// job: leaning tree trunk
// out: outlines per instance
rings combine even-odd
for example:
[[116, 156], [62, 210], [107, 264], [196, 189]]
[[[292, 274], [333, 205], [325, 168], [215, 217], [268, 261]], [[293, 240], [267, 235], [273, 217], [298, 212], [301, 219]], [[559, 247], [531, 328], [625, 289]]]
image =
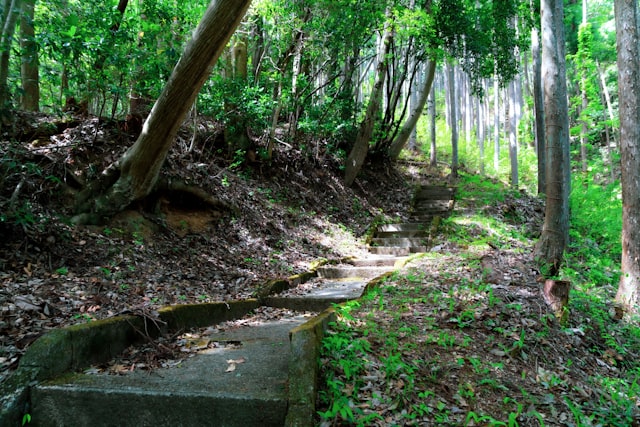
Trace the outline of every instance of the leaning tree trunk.
[[640, 299], [640, 133], [638, 126], [640, 122], [640, 64], [638, 43], [640, 43], [637, 22], [637, 0], [615, 0], [615, 17], [616, 23], [620, 121], [620, 132], [623, 211], [621, 274], [616, 300], [628, 311], [637, 313], [639, 309]]
[[415, 106], [394, 140], [391, 144], [388, 153], [390, 158], [397, 159], [400, 153], [406, 144], [415, 128], [419, 119], [422, 114], [425, 105], [431, 91], [431, 87], [435, 76], [436, 62], [432, 60], [428, 62], [425, 79]]
[[[161, 167], [173, 143], [178, 130], [202, 86], [209, 76], [212, 68], [250, 5], [251, 0], [212, 0], [209, 5], [191, 40], [177, 64], [145, 123], [141, 134], [133, 146], [115, 163], [104, 172], [102, 182], [92, 186], [81, 194], [78, 201], [78, 211], [82, 213], [91, 212], [100, 216], [109, 216], [123, 209], [132, 202], [143, 198], [151, 192], [158, 179]], [[79, 216], [75, 220], [81, 222], [90, 218]]]
[[364, 119], [361, 123], [352, 149], [347, 159], [345, 167], [345, 185], [351, 186], [362, 167], [368, 153], [370, 140], [373, 132], [376, 117], [380, 109], [381, 102], [384, 83], [387, 75], [386, 66], [390, 50], [391, 40], [393, 36], [391, 25], [387, 25], [382, 40], [382, 48], [376, 70], [376, 78]]
[[534, 257], [540, 266], [542, 274], [546, 277], [555, 276], [559, 271], [568, 237], [569, 220], [568, 201], [570, 181], [569, 158], [569, 128], [566, 81], [564, 62], [564, 54], [563, 5], [562, 0], [542, 0], [541, 5], [542, 49], [542, 73], [544, 84], [544, 97], [546, 152], [546, 204], [545, 217], [542, 234], [535, 248]]

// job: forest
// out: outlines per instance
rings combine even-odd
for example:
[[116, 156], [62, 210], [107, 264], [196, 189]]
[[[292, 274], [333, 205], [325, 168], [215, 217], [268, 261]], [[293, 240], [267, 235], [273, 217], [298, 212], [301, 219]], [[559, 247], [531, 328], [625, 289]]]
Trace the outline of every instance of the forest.
[[[640, 59], [637, 2], [625, 0], [213, 0], [208, 2], [161, 0], [86, 2], [74, 0], [0, 0], [0, 385], [16, 369], [25, 350], [46, 330], [107, 318], [129, 310], [149, 310], [168, 305], [249, 298], [261, 281], [305, 272], [316, 259], [335, 260], [358, 254], [372, 224], [393, 223], [410, 216], [413, 189], [419, 180], [457, 187], [459, 214], [442, 220], [439, 250], [420, 259], [408, 275], [392, 275], [391, 284], [358, 304], [344, 307], [322, 352], [317, 425], [574, 425], [639, 425], [640, 307]], [[538, 304], [499, 286], [540, 287], [546, 281], [571, 284], [569, 303], [556, 318], [540, 314]], [[437, 313], [466, 304], [479, 293], [500, 302], [477, 304], [472, 320], [491, 321], [501, 349], [478, 356], [481, 330], [464, 334], [462, 317]], [[447, 352], [428, 364], [391, 331], [404, 327], [440, 330], [427, 344]], [[422, 304], [428, 296], [436, 306], [417, 316], [413, 325], [398, 326], [391, 313]], [[397, 294], [400, 284], [411, 290], [429, 281], [437, 284], [427, 292]], [[545, 365], [534, 355], [541, 347], [554, 349], [545, 354], [555, 365]], [[467, 380], [435, 379], [441, 373], [459, 372]], [[457, 280], [443, 274], [448, 265], [456, 265]], [[510, 380], [508, 385], [488, 381], [496, 376]], [[435, 324], [418, 324], [431, 312]], [[520, 318], [517, 327], [503, 320]]]

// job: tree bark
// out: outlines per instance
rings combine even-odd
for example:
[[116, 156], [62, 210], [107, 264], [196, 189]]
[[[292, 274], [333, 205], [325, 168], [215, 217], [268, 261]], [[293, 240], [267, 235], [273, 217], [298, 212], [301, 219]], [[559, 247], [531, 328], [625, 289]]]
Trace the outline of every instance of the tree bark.
[[392, 143], [389, 149], [389, 157], [393, 159], [397, 159], [401, 151], [404, 147], [410, 136], [416, 127], [418, 121], [424, 109], [424, 107], [429, 96], [435, 75], [436, 63], [435, 61], [430, 61], [427, 65], [427, 69], [423, 84], [420, 90], [419, 97], [416, 103], [394, 141]]
[[345, 185], [351, 186], [362, 167], [366, 158], [376, 118], [380, 109], [383, 89], [386, 78], [386, 66], [390, 49], [393, 33], [390, 25], [388, 24], [385, 29], [382, 41], [382, 47], [381, 52], [376, 69], [376, 78], [364, 119], [361, 123], [352, 149], [347, 159], [345, 167]]
[[429, 115], [430, 141], [430, 165], [434, 167], [437, 165], [436, 133], [436, 91], [434, 85], [431, 90], [431, 94], [429, 98], [429, 106], [428, 104]]
[[534, 257], [540, 266], [541, 273], [546, 277], [553, 277], [559, 272], [568, 238], [569, 222], [568, 199], [570, 188], [569, 149], [569, 126], [564, 51], [563, 0], [542, 0], [541, 5], [542, 49], [542, 71], [544, 87], [545, 134], [547, 163], [546, 168], [546, 204], [545, 217], [542, 234], [534, 250]]
[[533, 83], [534, 117], [535, 143], [537, 156], [538, 174], [538, 194], [543, 194], [546, 190], [546, 160], [545, 137], [544, 110], [541, 66], [540, 37], [538, 30], [534, 27], [532, 30], [532, 40], [531, 51], [532, 49]]
[[639, 39], [637, 17], [637, 0], [614, 0], [616, 26], [619, 102], [623, 213], [621, 275], [616, 300], [627, 312], [638, 313], [640, 300], [640, 130], [637, 126], [640, 122], [640, 78]]
[[493, 160], [495, 172], [496, 174], [499, 173], [500, 159], [500, 123], [499, 100], [499, 88], [498, 77], [497, 72], [494, 76], [494, 142], [494, 155]]
[[518, 164], [517, 114], [517, 93], [515, 81], [512, 81], [506, 89], [505, 100], [510, 100], [506, 109], [504, 110], [508, 113], [507, 126], [509, 138], [509, 152], [511, 171], [511, 186], [516, 189], [519, 185]]
[[21, 80], [23, 92], [21, 98], [21, 108], [27, 111], [39, 111], [39, 101], [40, 97], [39, 82], [39, 71], [38, 48], [35, 39], [35, 30], [33, 25], [35, 4], [36, 0], [24, 0], [23, 5], [23, 11], [20, 23], [20, 44], [22, 53], [21, 64]]
[[451, 177], [455, 179], [458, 175], [458, 126], [456, 100], [456, 91], [454, 65], [447, 63], [446, 66], [448, 89], [449, 111], [449, 115], [451, 119], [451, 144], [452, 148], [451, 171]]
[[[133, 146], [126, 152], [124, 156], [103, 173], [105, 182], [96, 184], [82, 193], [78, 200], [78, 211], [84, 213], [91, 212], [100, 216], [109, 216], [121, 210], [134, 201], [144, 198], [153, 190], [165, 158], [174, 141], [176, 133], [225, 46], [246, 12], [251, 2], [250, 0], [212, 0], [209, 5], [191, 40], [188, 44], [145, 123], [141, 134]], [[106, 191], [96, 197], [93, 191], [106, 186]], [[76, 217], [76, 221], [82, 222], [84, 217]]]
[[0, 35], [0, 111], [8, 109], [10, 102], [10, 96], [8, 84], [9, 68], [11, 47], [18, 17], [20, 13], [21, 0], [11, 0], [11, 2], [5, 0], [4, 5], [5, 5], [2, 18], [2, 32]]

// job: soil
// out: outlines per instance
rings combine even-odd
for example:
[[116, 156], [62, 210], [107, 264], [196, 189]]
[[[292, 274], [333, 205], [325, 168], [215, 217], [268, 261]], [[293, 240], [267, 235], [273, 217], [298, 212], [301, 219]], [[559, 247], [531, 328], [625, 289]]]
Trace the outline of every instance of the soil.
[[366, 232], [374, 221], [406, 218], [411, 196], [412, 166], [396, 168], [383, 164], [369, 165], [351, 189], [343, 185], [339, 159], [319, 149], [320, 144], [308, 144], [306, 150], [278, 143], [271, 162], [227, 154], [219, 124], [201, 117], [194, 135], [193, 126], [183, 127], [163, 169], [163, 177], [203, 190], [217, 203], [209, 203], [189, 192], [158, 192], [98, 226], [72, 226], [74, 195], [136, 141], [126, 123], [89, 117], [58, 117], [20, 113], [10, 135], [5, 132], [0, 152], [0, 381], [14, 368], [30, 343], [52, 328], [109, 317], [132, 309], [149, 311], [164, 305], [233, 300], [249, 297], [265, 281], [307, 271], [311, 263], [320, 259], [336, 260], [361, 253]]

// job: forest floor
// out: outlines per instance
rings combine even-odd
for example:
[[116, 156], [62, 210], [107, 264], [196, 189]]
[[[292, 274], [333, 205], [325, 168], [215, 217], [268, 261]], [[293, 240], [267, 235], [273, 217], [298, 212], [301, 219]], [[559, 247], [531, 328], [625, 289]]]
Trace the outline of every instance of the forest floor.
[[[163, 175], [200, 188], [222, 203], [215, 206], [184, 193], [158, 193], [151, 202], [134, 206], [100, 226], [75, 226], [70, 223], [75, 192], [124, 152], [134, 139], [123, 123], [84, 119], [23, 115], [13, 132], [17, 141], [0, 144], [0, 382], [16, 367], [27, 346], [49, 329], [130, 312], [150, 312], [164, 305], [245, 299], [265, 281], [306, 271], [317, 259], [337, 259], [365, 254], [364, 237], [375, 221], [398, 222], [408, 218], [413, 186], [419, 180], [443, 183], [442, 171], [418, 169], [415, 164], [368, 164], [352, 189], [343, 186], [339, 160], [311, 140], [296, 147], [278, 142], [271, 163], [241, 156], [225, 156], [219, 128], [211, 121], [199, 120], [195, 136], [191, 126], [184, 127], [165, 164]], [[351, 413], [360, 414], [351, 421], [365, 425], [432, 424], [435, 420], [452, 425], [599, 425], [578, 419], [575, 408], [616, 414], [629, 422], [615, 425], [637, 425], [637, 401], [624, 406], [619, 395], [601, 387], [595, 378], [624, 377], [628, 360], [637, 354], [625, 354], [614, 344], [627, 336], [605, 341], [599, 326], [576, 311], [567, 328], [560, 327], [542, 302], [531, 250], [543, 218], [542, 200], [524, 193], [510, 194], [486, 203], [481, 200], [460, 201], [460, 218], [443, 222], [441, 240], [434, 254], [415, 260], [408, 269], [386, 283], [374, 299], [362, 302], [367, 309], [353, 315], [354, 325], [365, 325], [374, 316], [377, 326], [368, 332], [382, 357], [380, 342], [391, 336], [400, 342], [401, 363], [387, 364], [396, 354], [373, 360], [355, 376], [341, 367], [335, 369], [344, 401], [325, 399], [326, 423], [338, 424]], [[474, 218], [476, 211], [495, 220], [502, 232], [490, 231]], [[417, 377], [426, 388], [420, 393], [409, 392], [408, 379]], [[533, 240], [524, 243], [509, 237], [510, 229], [526, 232]], [[325, 375], [331, 375], [331, 355], [324, 355]], [[401, 370], [411, 366], [412, 377]], [[348, 331], [355, 343], [358, 332]]]

